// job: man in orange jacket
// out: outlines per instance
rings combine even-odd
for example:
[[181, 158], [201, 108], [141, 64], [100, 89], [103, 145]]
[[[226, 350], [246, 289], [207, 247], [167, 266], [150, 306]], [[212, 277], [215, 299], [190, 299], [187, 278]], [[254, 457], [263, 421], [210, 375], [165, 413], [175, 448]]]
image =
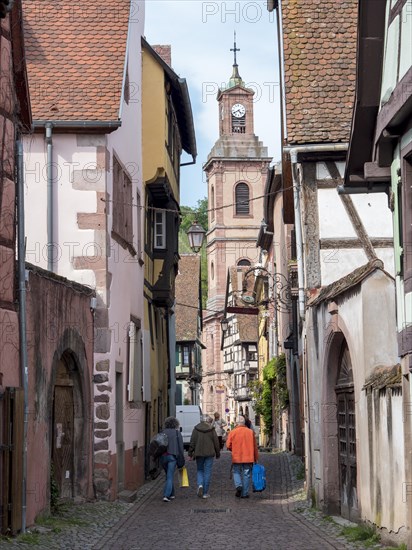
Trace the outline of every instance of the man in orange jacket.
[[245, 417], [239, 416], [236, 420], [236, 428], [231, 431], [226, 442], [227, 449], [232, 452], [232, 456], [233, 478], [236, 490], [235, 497], [245, 498], [249, 498], [249, 490], [250, 480], [253, 464], [258, 461], [258, 449], [254, 431], [245, 426]]

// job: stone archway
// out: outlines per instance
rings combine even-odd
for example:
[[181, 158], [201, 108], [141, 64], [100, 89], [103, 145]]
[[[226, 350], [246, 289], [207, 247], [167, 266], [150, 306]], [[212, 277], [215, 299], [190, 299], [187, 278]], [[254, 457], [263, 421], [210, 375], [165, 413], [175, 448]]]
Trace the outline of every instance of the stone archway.
[[355, 405], [352, 366], [348, 344], [343, 333], [338, 330], [331, 333], [326, 353], [324, 397], [322, 412], [322, 422], [324, 453], [323, 470], [324, 478], [323, 495], [324, 511], [329, 514], [338, 514], [355, 521], [358, 517], [356, 482], [356, 472], [357, 464], [356, 460]]
[[352, 520], [358, 520], [357, 480], [356, 435], [355, 403], [352, 364], [348, 347], [345, 339], [342, 344], [339, 361], [338, 374], [335, 388], [337, 403], [338, 440], [339, 470], [339, 482], [341, 515], [347, 519]]
[[92, 400], [90, 392], [89, 369], [84, 351], [84, 344], [80, 336], [73, 329], [68, 329], [62, 338], [54, 354], [51, 373], [49, 392], [50, 468], [53, 468], [57, 492], [60, 498], [69, 499], [76, 497], [89, 497], [92, 493], [92, 437], [91, 412]]
[[75, 370], [75, 364], [71, 355], [67, 353], [58, 362], [53, 394], [52, 421], [52, 438], [51, 461], [54, 479], [58, 492], [58, 497], [66, 499], [73, 498], [74, 494], [74, 422], [74, 395], [73, 397], [74, 385], [73, 374]]

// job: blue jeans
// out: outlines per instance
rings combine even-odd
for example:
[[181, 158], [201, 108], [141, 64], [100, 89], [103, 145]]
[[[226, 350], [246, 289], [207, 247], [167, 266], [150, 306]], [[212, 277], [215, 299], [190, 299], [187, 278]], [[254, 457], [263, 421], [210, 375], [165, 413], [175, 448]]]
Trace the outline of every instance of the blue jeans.
[[233, 463], [233, 477], [235, 488], [242, 487], [242, 491], [241, 496], [244, 497], [248, 495], [251, 475], [253, 464], [247, 463]]
[[176, 468], [177, 462], [175, 455], [163, 455], [160, 459], [160, 463], [164, 470], [166, 474], [166, 480], [163, 493], [163, 496], [169, 498], [174, 495], [174, 473]]
[[210, 483], [213, 463], [214, 458], [212, 455], [207, 457], [196, 457], [197, 469], [197, 484], [203, 486], [203, 494], [208, 494], [209, 490]]

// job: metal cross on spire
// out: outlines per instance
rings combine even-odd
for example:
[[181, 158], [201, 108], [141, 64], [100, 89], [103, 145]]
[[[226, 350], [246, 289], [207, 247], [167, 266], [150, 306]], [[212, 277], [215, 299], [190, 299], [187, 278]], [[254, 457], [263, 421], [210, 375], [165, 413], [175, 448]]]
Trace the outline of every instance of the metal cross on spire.
[[234, 31], [234, 48], [232, 48], [229, 50], [234, 52], [234, 65], [237, 65], [236, 55], [236, 51], [237, 52], [241, 50], [236, 47], [236, 31]]

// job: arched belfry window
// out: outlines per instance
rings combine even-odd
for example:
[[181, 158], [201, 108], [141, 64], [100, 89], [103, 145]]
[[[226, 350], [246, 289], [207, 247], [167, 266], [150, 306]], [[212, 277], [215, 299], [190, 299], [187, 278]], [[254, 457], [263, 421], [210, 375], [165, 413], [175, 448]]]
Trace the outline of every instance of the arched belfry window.
[[251, 266], [251, 262], [249, 260], [245, 259], [242, 259], [238, 261], [237, 265], [240, 266]]
[[250, 214], [249, 197], [249, 186], [245, 183], [237, 183], [235, 190], [235, 194], [236, 214]]

